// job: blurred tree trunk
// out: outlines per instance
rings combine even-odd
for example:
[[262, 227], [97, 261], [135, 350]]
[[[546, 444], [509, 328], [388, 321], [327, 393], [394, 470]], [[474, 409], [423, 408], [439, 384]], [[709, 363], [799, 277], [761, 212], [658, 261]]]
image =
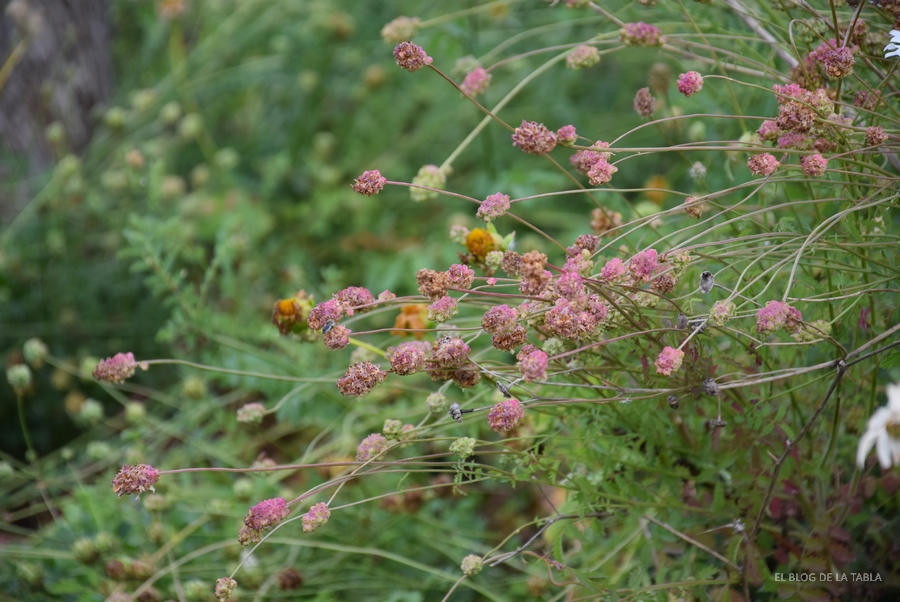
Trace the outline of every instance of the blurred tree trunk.
[[[94, 113], [104, 105], [110, 93], [111, 79], [109, 0], [0, 0], [4, 7], [0, 20], [0, 142], [4, 150], [0, 157], [0, 181], [21, 180], [44, 170], [55, 161], [57, 153], [44, 137], [48, 124], [58, 122], [62, 127], [63, 139], [55, 148], [75, 152], [82, 150], [91, 138]], [[20, 188], [11, 195], [25, 199], [0, 198], [0, 220], [6, 221], [33, 192]]]

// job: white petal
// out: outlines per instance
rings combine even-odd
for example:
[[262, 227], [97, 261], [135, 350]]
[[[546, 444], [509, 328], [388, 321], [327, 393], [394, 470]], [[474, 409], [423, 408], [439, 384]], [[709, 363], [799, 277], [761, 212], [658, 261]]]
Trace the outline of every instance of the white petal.
[[892, 42], [900, 44], [900, 30], [891, 30], [890, 32], [891, 40]]
[[888, 437], [890, 441], [890, 445], [893, 461], [894, 466], [900, 466], [900, 440], [895, 439]]
[[886, 470], [891, 467], [891, 453], [890, 438], [886, 431], [878, 434], [878, 437], [876, 441], [876, 452], [880, 462], [882, 469]]
[[900, 414], [900, 384], [889, 384], [886, 389], [888, 400], [887, 407], [893, 412]]
[[892, 417], [892, 413], [887, 407], [879, 407], [867, 422], [867, 431], [883, 431]]
[[892, 52], [885, 52], [884, 58], [889, 58], [895, 56], [900, 56], [900, 46], [894, 45], [893, 44], [888, 46], [893, 46]]
[[857, 464], [860, 468], [864, 467], [866, 458], [873, 446], [878, 435], [878, 432], [869, 430], [860, 439], [857, 454]]

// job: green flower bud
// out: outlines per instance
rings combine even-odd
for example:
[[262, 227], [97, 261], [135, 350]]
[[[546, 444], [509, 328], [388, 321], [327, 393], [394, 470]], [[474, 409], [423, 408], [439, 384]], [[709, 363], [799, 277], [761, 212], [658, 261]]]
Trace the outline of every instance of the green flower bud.
[[17, 364], [8, 368], [6, 373], [8, 381], [17, 395], [23, 395], [32, 384], [32, 374], [30, 368], [24, 364]]

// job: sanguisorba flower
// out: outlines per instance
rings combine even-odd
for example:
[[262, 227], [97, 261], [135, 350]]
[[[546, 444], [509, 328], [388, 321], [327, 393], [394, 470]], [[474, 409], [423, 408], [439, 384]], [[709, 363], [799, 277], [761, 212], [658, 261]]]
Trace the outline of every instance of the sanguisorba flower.
[[766, 303], [766, 305], [758, 310], [756, 315], [757, 319], [756, 330], [762, 334], [766, 334], [782, 329], [790, 333], [796, 333], [800, 329], [802, 322], [802, 315], [800, 311], [786, 303], [775, 300], [771, 300]]
[[374, 433], [368, 436], [361, 442], [357, 448], [356, 459], [359, 462], [366, 462], [378, 456], [388, 449], [388, 441], [382, 434]]
[[363, 361], [354, 364], [350, 366], [344, 376], [340, 377], [336, 383], [338, 388], [342, 395], [347, 396], [362, 396], [368, 393], [376, 386], [382, 382], [387, 378], [387, 373], [371, 362]]
[[301, 519], [303, 532], [309, 533], [314, 531], [329, 521], [331, 512], [326, 503], [321, 502], [313, 505], [310, 509]]
[[510, 197], [499, 192], [489, 196], [482, 202], [477, 211], [476, 216], [485, 222], [489, 222], [505, 214], [510, 208]]
[[695, 71], [689, 71], [679, 75], [677, 82], [677, 88], [679, 92], [688, 97], [699, 92], [702, 88], [704, 83], [701, 74]]
[[238, 585], [235, 579], [225, 577], [217, 579], [215, 587], [215, 595], [216, 599], [224, 602], [225, 601], [231, 598], [234, 590]]
[[378, 170], [371, 170], [363, 172], [354, 182], [352, 186], [354, 191], [365, 196], [371, 196], [377, 194], [383, 189], [386, 182], [386, 178], [382, 176]]
[[155, 491], [154, 486], [158, 480], [161, 472], [147, 464], [141, 464], [137, 465], [124, 465], [111, 482], [114, 491], [119, 497], [132, 494], [139, 495], [148, 491]]
[[556, 134], [548, 129], [545, 125], [535, 122], [531, 122], [523, 120], [520, 126], [515, 129], [512, 137], [513, 145], [527, 153], [539, 155], [549, 154], [557, 144]]
[[576, 70], [593, 66], [600, 62], [601, 56], [597, 48], [589, 45], [579, 45], [570, 52], [566, 59], [566, 66], [571, 69]]
[[881, 468], [886, 470], [892, 466], [900, 466], [900, 384], [889, 384], [887, 388], [888, 404], [876, 410], [867, 423], [867, 429], [860, 439], [857, 452], [857, 463], [860, 468], [864, 466], [866, 457], [874, 446]]
[[137, 366], [147, 371], [148, 367], [146, 362], [137, 363], [132, 352], [127, 353], [118, 353], [112, 357], [101, 360], [93, 372], [93, 376], [96, 380], [113, 383], [120, 384], [133, 375]]
[[768, 176], [775, 172], [775, 171], [780, 164], [776, 158], [772, 155], [767, 153], [762, 153], [751, 156], [748, 161], [747, 165], [753, 175], [762, 176]]
[[393, 55], [398, 66], [410, 72], [416, 71], [430, 65], [433, 61], [432, 57], [428, 56], [422, 47], [407, 41], [398, 44], [393, 51]]
[[627, 45], [640, 46], [658, 46], [664, 44], [665, 40], [659, 28], [653, 25], [641, 22], [635, 23], [626, 23], [620, 30], [620, 40]]
[[270, 529], [287, 518], [290, 513], [285, 498], [272, 498], [261, 502], [250, 508], [244, 520], [244, 524], [239, 533], [239, 541], [243, 547], [260, 541], [263, 532]]
[[469, 96], [474, 97], [486, 91], [489, 86], [492, 77], [490, 73], [486, 71], [483, 67], [478, 67], [467, 74], [460, 85], [460, 89]]
[[655, 100], [650, 92], [650, 87], [645, 87], [640, 89], [639, 89], [634, 98], [633, 107], [637, 114], [642, 117], [651, 117], [655, 110]]
[[417, 32], [421, 23], [420, 17], [412, 17], [400, 16], [384, 25], [380, 33], [382, 38], [386, 43], [395, 44], [411, 39]]
[[501, 433], [505, 433], [514, 429], [522, 418], [524, 414], [524, 410], [517, 399], [507, 399], [497, 403], [489, 412], [487, 418], [490, 428], [495, 431]]
[[805, 156], [800, 159], [801, 168], [804, 174], [808, 177], [821, 177], [825, 172], [827, 164], [827, 160], [821, 154], [817, 153], [816, 154]]
[[666, 346], [658, 356], [655, 362], [657, 373], [665, 376], [669, 376], [681, 367], [684, 355], [683, 351], [667, 346]]

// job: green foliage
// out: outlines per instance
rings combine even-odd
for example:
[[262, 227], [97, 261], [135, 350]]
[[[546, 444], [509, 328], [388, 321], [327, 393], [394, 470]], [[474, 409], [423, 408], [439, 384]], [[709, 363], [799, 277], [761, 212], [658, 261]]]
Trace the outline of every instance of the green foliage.
[[[120, 92], [84, 157], [63, 156], [30, 207], [2, 237], [4, 322], [25, 324], [1, 334], [13, 364], [22, 364], [21, 342], [35, 334], [47, 340], [50, 354], [31, 361], [34, 382], [6, 389], [4, 440], [0, 486], [10, 544], [0, 548], [0, 584], [9, 597], [28, 600], [209, 599], [219, 577], [236, 578], [235, 599], [385, 600], [736, 599], [890, 599], [898, 587], [896, 468], [854, 464], [858, 444], [889, 383], [898, 382], [897, 112], [890, 103], [854, 103], [859, 91], [892, 96], [898, 61], [881, 58], [888, 10], [859, 5], [870, 31], [857, 50], [853, 74], [830, 80], [814, 62], [791, 69], [856, 17], [849, 6], [815, 14], [793, 5], [749, 3], [754, 20], [725, 4], [617, 3], [574, 8], [526, 2], [441, 4], [203, 0], [172, 16], [179, 2], [113, 2]], [[411, 39], [433, 57], [432, 70], [402, 71], [378, 31], [403, 13], [423, 19]], [[576, 147], [536, 157], [509, 143], [511, 131], [524, 121], [578, 128]], [[548, 362], [529, 374], [521, 341], [505, 352], [484, 313], [502, 302], [517, 310], [515, 321]], [[289, 500], [292, 513], [247, 549], [237, 543], [248, 509], [274, 497]], [[398, 299], [344, 304], [328, 327], [306, 328], [311, 304], [361, 293], [347, 286], [392, 291]], [[153, 492], [116, 498], [108, 483], [123, 465], [149, 464], [162, 472]], [[609, 142], [612, 180], [596, 188], [568, 159], [598, 141]], [[491, 71], [490, 87], [473, 102], [441, 76], [464, 81], [454, 62], [470, 54]], [[96, 358], [134, 351], [136, 373], [123, 383], [99, 383], [90, 377]], [[779, 124], [818, 108], [795, 146], [760, 139], [757, 128], [781, 115]], [[447, 193], [414, 203], [406, 186], [430, 163], [440, 167]], [[622, 24], [655, 23], [667, 37], [661, 48], [626, 44]], [[499, 190], [514, 200], [508, 213], [485, 226], [474, 217], [479, 203]], [[403, 377], [397, 363], [413, 333], [423, 337], [428, 361]], [[447, 293], [459, 304], [459, 315], [439, 326], [424, 320], [425, 306]], [[565, 56], [580, 43], [599, 48], [603, 60], [587, 70], [565, 69]], [[352, 180], [375, 168], [390, 182], [376, 197], [354, 194]], [[471, 348], [462, 364], [441, 364], [438, 354], [461, 336]], [[510, 395], [525, 409], [511, 431], [494, 415]], [[509, 249], [526, 267], [493, 269], [483, 251]], [[687, 97], [676, 91], [678, 75], [690, 70], [703, 73], [703, 89]], [[649, 120], [632, 110], [634, 94], [648, 85], [657, 103]], [[345, 370], [365, 360], [391, 372], [377, 384]], [[304, 512], [326, 502], [331, 516], [314, 532], [305, 532]], [[439, 391], [466, 414], [432, 413], [426, 398]], [[799, 161], [818, 152], [829, 160], [823, 175], [809, 175]], [[385, 432], [388, 451], [356, 452], [365, 437]], [[768, 151], [779, 165], [760, 176], [747, 160]], [[481, 572], [464, 576], [459, 562], [472, 553], [485, 559]], [[474, 268], [474, 284], [443, 270], [461, 262]], [[831, 99], [771, 88], [794, 81]], [[262, 421], [237, 420], [250, 403], [265, 407]], [[358, 399], [347, 395], [341, 377], [372, 390]], [[689, 197], [703, 201], [698, 220], [681, 207]], [[865, 140], [876, 125], [889, 135], [875, 145]], [[465, 247], [450, 242], [452, 228], [469, 234]], [[697, 288], [707, 270], [717, 283], [708, 293]], [[624, 275], [606, 276], [613, 259], [624, 261]], [[666, 369], [664, 347], [684, 354]], [[569, 304], [578, 309], [564, 321], [553, 316]]]

